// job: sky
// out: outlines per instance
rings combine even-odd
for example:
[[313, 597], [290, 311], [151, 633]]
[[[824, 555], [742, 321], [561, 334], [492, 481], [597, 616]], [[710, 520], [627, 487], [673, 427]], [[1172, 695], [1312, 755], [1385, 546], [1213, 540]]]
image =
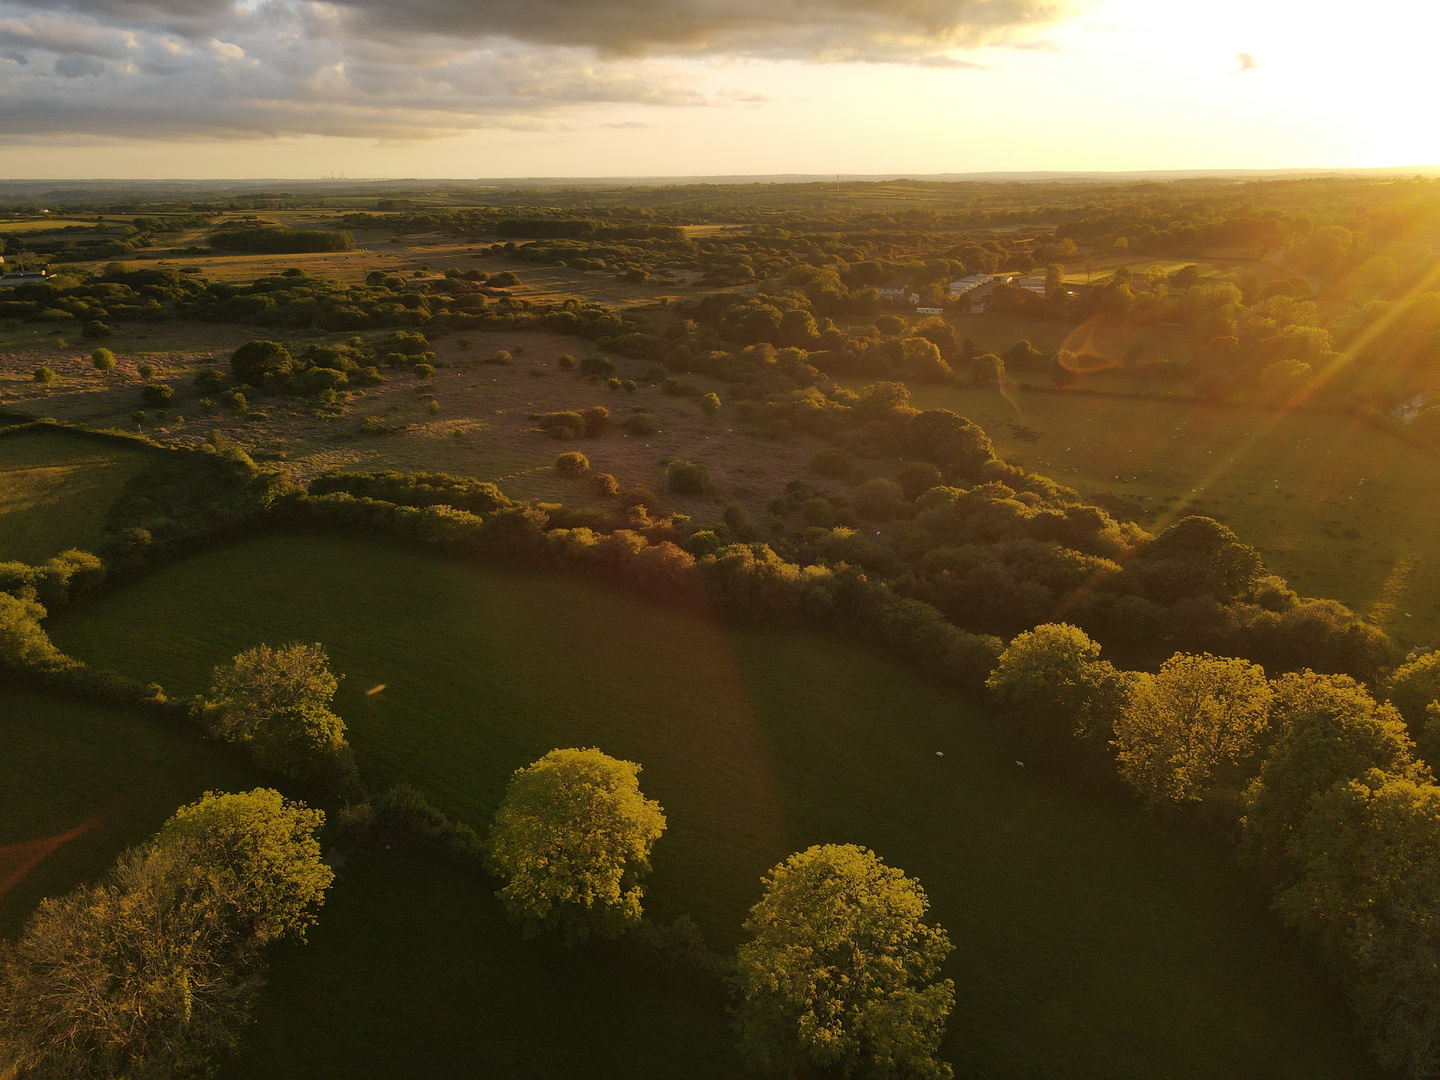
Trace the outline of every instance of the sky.
[[1427, 83], [1440, 6], [1425, 0], [1205, 0], [439, 0], [0, 0], [0, 178], [411, 178], [932, 174], [977, 172], [1402, 167], [1440, 164], [1440, 138]]

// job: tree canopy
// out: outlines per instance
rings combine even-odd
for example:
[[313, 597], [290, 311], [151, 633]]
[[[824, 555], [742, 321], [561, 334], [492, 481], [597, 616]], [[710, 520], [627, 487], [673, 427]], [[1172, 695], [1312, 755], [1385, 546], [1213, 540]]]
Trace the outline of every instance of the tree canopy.
[[886, 864], [873, 852], [856, 845], [816, 845], [776, 866], [764, 880], [764, 896], [751, 910], [745, 928], [751, 939], [740, 947], [736, 959], [737, 1021], [746, 1058], [762, 1072], [784, 1076], [807, 1066], [848, 1078], [949, 1078], [953, 1070], [935, 1056], [954, 1000], [954, 982], [938, 977], [952, 946], [944, 928], [924, 922], [929, 902], [918, 882]]
[[1252, 752], [1257, 738], [1265, 728], [1271, 692], [1262, 668], [1245, 660], [1179, 653], [1164, 663], [1157, 675], [1141, 675], [1136, 681], [1128, 704], [1115, 720], [1116, 763], [1123, 778], [1151, 805], [1197, 801], [1202, 795], [1216, 768], [1226, 763], [1236, 763]]
[[530, 936], [544, 929], [560, 928], [568, 944], [576, 944], [592, 934], [613, 938], [640, 922], [643, 892], [638, 879], [649, 870], [649, 854], [667, 824], [659, 803], [644, 796], [638, 784], [639, 764], [613, 758], [594, 748], [553, 750], [537, 761], [514, 772], [494, 822], [489, 843], [491, 869], [506, 882], [497, 895]]

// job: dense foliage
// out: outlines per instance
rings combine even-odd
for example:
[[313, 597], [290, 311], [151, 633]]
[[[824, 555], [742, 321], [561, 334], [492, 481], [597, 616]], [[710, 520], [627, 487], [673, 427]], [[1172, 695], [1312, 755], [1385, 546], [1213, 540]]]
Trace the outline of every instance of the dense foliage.
[[666, 827], [660, 804], [643, 796], [638, 783], [639, 766], [592, 749], [556, 749], [513, 774], [489, 838], [491, 869], [505, 882], [497, 895], [529, 936], [545, 929], [561, 929], [567, 944], [575, 944], [594, 934], [612, 938], [639, 924], [644, 890], [638, 881], [649, 869], [649, 852]]

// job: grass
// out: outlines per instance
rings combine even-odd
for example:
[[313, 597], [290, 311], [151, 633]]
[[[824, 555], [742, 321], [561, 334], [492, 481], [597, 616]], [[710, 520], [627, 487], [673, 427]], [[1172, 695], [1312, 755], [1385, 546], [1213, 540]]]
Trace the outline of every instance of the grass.
[[1384, 627], [1401, 643], [1433, 643], [1440, 634], [1440, 493], [1435, 486], [1436, 457], [1418, 445], [1359, 418], [1321, 413], [1275, 413], [1253, 408], [1203, 406], [1190, 403], [1045, 393], [1012, 393], [1010, 401], [992, 389], [916, 386], [911, 390], [916, 407], [953, 409], [983, 425], [1004, 457], [1051, 476], [1154, 530], [1187, 513], [1205, 513], [1227, 523], [1302, 594], [1338, 598]]
[[234, 750], [200, 739], [198, 732], [120, 710], [80, 705], [0, 687], [0, 934], [11, 936], [42, 897], [61, 894], [104, 873], [120, 849], [151, 836], [176, 808], [211, 790], [245, 790], [274, 782], [253, 771]]
[[21, 432], [0, 438], [0, 560], [40, 561], [72, 547], [91, 548], [101, 539], [106, 512], [125, 483], [145, 466], [150, 457], [145, 451], [54, 431], [42, 430]]
[[[864, 843], [921, 879], [958, 948], [949, 965], [958, 995], [944, 1050], [962, 1077], [1370, 1077], [1351, 1037], [1344, 1004], [1222, 851], [1204, 839], [1166, 834], [1130, 808], [1077, 795], [1002, 751], [989, 718], [903, 665], [856, 644], [796, 631], [728, 628], [571, 577], [508, 574], [347, 538], [276, 535], [201, 555], [53, 621], [56, 642], [75, 655], [191, 693], [204, 687], [211, 665], [258, 641], [322, 640], [345, 678], [337, 703], [370, 784], [415, 781], [453, 816], [484, 826], [512, 770], [556, 746], [596, 746], [643, 763], [642, 787], [665, 806], [670, 828], [656, 849], [646, 908], [663, 920], [688, 911], [718, 948], [732, 948], [763, 871], [791, 852], [823, 840]], [[233, 1076], [448, 1076], [492, 1064], [496, 1076], [735, 1076], [722, 1006], [639, 965], [617, 946], [560, 953], [551, 943], [521, 943], [480, 880], [382, 851], [345, 874], [308, 946], [280, 955], [248, 1051]]]

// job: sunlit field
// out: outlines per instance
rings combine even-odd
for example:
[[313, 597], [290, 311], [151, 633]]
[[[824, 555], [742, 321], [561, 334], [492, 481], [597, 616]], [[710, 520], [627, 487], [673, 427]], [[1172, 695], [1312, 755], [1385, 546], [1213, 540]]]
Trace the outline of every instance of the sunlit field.
[[149, 456], [144, 450], [51, 431], [28, 431], [0, 437], [0, 560], [41, 561], [71, 547], [93, 548], [103, 536], [104, 516], [125, 482], [141, 470]]
[[[454, 817], [484, 827], [512, 770], [555, 746], [593, 746], [643, 764], [642, 788], [664, 805], [670, 827], [656, 849], [646, 908], [660, 920], [691, 913], [715, 947], [732, 948], [763, 871], [790, 852], [824, 840], [863, 843], [920, 878], [958, 947], [948, 966], [958, 993], [943, 1052], [962, 1076], [1366, 1077], [1341, 996], [1278, 926], [1262, 897], [1214, 842], [1146, 823], [1131, 806], [1073, 793], [1062, 779], [1016, 763], [990, 715], [869, 647], [799, 631], [727, 628], [569, 577], [501, 573], [366, 542], [319, 536], [274, 536], [208, 552], [51, 621], [56, 643], [78, 657], [190, 694], [205, 688], [211, 666], [255, 642], [323, 641], [344, 681], [337, 702], [369, 785], [414, 782]], [[553, 943], [523, 944], [489, 895], [491, 882], [379, 851], [344, 871], [307, 947], [279, 953], [247, 1052], [230, 1076], [453, 1075], [483, 1058], [516, 1075], [734, 1076], [722, 1001], [671, 989], [624, 951], [607, 945], [562, 956]]]

